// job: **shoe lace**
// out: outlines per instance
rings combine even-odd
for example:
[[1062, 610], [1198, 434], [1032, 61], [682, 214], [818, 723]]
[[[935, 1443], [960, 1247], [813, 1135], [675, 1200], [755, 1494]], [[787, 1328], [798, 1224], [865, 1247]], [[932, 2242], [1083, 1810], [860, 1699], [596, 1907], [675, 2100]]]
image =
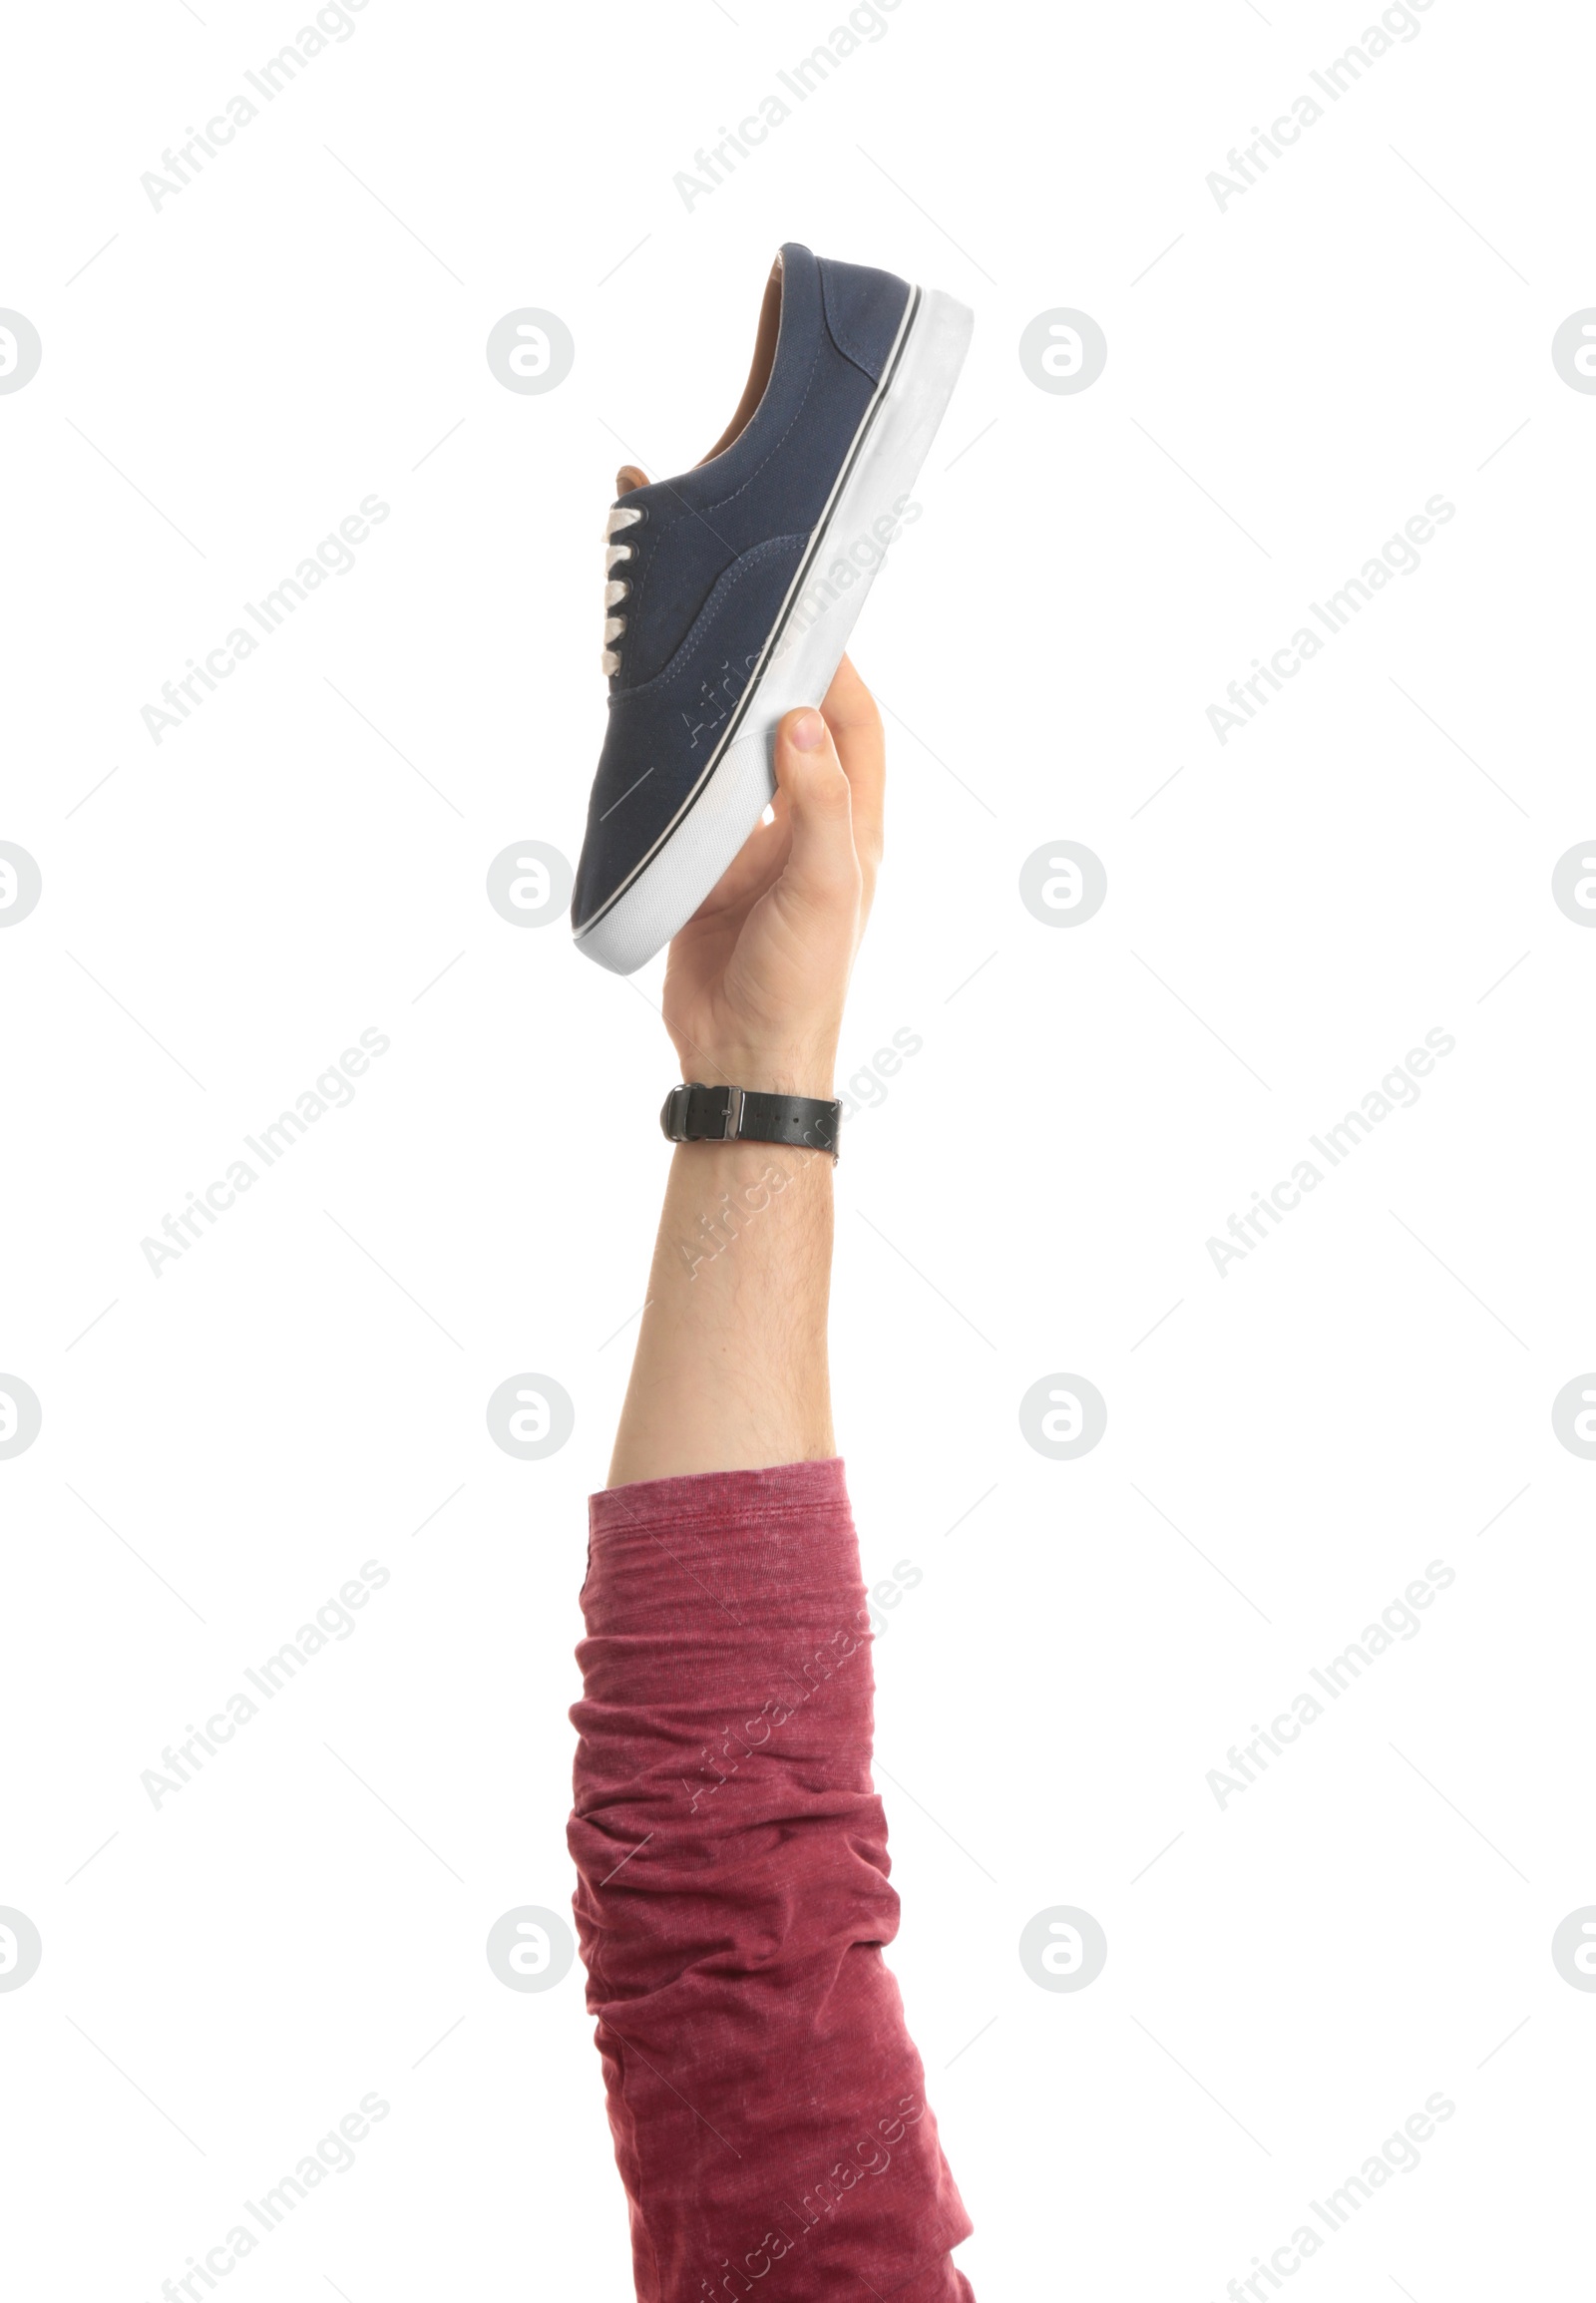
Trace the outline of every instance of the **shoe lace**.
[[625, 630], [625, 617], [609, 612], [630, 591], [628, 580], [613, 577], [612, 573], [617, 564], [631, 560], [632, 548], [628, 545], [616, 545], [612, 539], [644, 518], [640, 508], [617, 508], [609, 510], [604, 527], [605, 563], [603, 645], [601, 668], [605, 677], [613, 677], [620, 668], [619, 654], [612, 644]]

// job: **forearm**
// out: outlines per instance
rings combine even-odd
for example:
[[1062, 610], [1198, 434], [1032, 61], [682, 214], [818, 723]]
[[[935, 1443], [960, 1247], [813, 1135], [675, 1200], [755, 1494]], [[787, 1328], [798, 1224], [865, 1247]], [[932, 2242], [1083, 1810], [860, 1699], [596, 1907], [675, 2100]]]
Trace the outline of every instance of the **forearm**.
[[632, 1371], [609, 1472], [608, 1485], [705, 1471], [746, 1469], [828, 1457], [834, 1453], [826, 1339], [833, 1224], [833, 1162], [829, 1154], [759, 1144], [685, 1144], [673, 1154]]
[[[786, 1145], [688, 1143], [678, 1146], [672, 1161], [628, 1391], [609, 1472], [608, 1487], [673, 1476], [758, 1469], [833, 1455], [826, 1333], [833, 1226], [832, 1155]], [[782, 722], [776, 741], [777, 802], [712, 896], [672, 943], [661, 1007], [687, 1079], [829, 1100], [849, 971], [868, 910], [881, 843], [883, 752], [879, 716], [856, 674], [844, 662], [821, 712], [800, 709]]]

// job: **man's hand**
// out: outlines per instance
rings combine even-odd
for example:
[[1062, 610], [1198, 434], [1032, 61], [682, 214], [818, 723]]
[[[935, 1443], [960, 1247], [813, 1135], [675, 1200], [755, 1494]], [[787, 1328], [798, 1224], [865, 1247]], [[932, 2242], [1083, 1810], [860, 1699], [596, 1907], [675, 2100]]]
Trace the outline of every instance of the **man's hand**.
[[[835, 1453], [825, 1344], [833, 1216], [833, 1160], [816, 1151], [746, 1142], [681, 1144], [675, 1148], [633, 1365], [608, 1484], [821, 1459]], [[829, 1098], [848, 978], [871, 903], [882, 846], [884, 743], [877, 707], [845, 658], [820, 710], [789, 713], [777, 732], [775, 809], [670, 948], [662, 1008], [686, 1079]]]
[[671, 944], [663, 991], [663, 1015], [687, 1078], [829, 1098], [850, 969], [868, 917], [882, 848], [885, 748], [880, 713], [858, 674], [844, 656], [821, 708], [789, 712], [778, 729], [775, 764], [778, 786], [772, 820], [758, 827], [714, 891]]

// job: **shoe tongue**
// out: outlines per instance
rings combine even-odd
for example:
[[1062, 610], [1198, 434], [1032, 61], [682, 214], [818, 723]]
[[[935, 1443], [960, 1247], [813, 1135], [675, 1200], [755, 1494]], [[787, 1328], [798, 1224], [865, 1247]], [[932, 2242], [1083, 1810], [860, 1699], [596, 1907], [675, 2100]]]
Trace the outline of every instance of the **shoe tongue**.
[[627, 464], [620, 467], [616, 475], [615, 488], [617, 496], [622, 496], [648, 485], [647, 476], [638, 466]]

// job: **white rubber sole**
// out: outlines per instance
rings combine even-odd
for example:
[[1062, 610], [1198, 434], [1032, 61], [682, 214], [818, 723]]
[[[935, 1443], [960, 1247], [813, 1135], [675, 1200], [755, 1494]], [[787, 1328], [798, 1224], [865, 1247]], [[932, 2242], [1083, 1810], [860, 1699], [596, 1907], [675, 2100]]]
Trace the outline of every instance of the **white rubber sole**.
[[655, 955], [691, 917], [737, 855], [775, 794], [774, 752], [777, 723], [792, 708], [819, 705], [838, 666], [872, 580], [902, 523], [916, 479], [946, 410], [967, 353], [974, 322], [971, 310], [939, 290], [914, 292], [894, 352], [744, 695], [695, 791], [627, 885], [575, 940], [583, 953], [612, 972], [629, 975]]

